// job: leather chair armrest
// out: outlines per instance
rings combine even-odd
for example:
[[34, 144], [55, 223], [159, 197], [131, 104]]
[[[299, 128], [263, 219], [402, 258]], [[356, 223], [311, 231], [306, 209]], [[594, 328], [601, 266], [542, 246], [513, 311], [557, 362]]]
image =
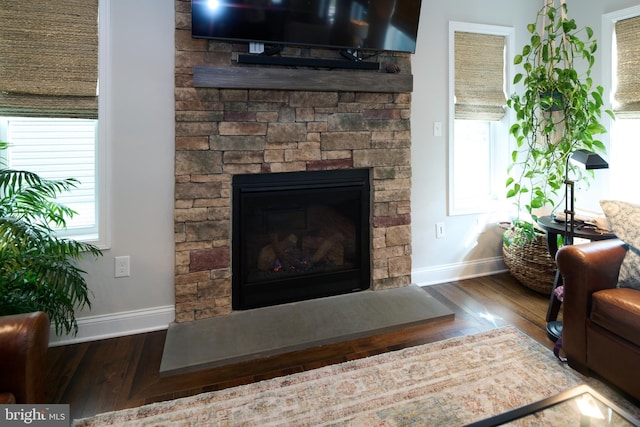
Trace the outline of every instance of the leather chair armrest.
[[46, 357], [49, 341], [50, 325], [48, 316], [44, 311], [24, 314], [0, 316], [0, 389], [3, 393], [8, 392], [14, 395], [16, 403], [45, 403]]
[[586, 356], [586, 322], [589, 317], [592, 297], [592, 293], [599, 290], [616, 287], [620, 267], [627, 251], [627, 245], [619, 239], [611, 239], [577, 245], [565, 246], [558, 251], [556, 258], [557, 265], [563, 277], [564, 285], [563, 312], [563, 349], [569, 360], [570, 365], [579, 371], [586, 373], [587, 369]]
[[15, 396], [11, 393], [6, 392], [8, 393], [0, 393], [0, 404], [14, 404], [16, 403], [15, 398]]

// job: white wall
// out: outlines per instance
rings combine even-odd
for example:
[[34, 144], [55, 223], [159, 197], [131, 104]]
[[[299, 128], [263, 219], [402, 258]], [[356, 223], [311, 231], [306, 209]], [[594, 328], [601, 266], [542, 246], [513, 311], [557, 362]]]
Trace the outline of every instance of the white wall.
[[[527, 37], [526, 25], [534, 19], [538, 4], [529, 0], [458, 0], [446, 2], [423, 2], [416, 53], [413, 58], [414, 89], [412, 111], [412, 163], [413, 181], [412, 204], [413, 258], [413, 281], [421, 285], [496, 272], [504, 269], [500, 251], [502, 230], [495, 224], [502, 220], [509, 220], [507, 213], [447, 216], [448, 154], [448, 51], [448, 23], [452, 21], [515, 27], [516, 51], [520, 50]], [[435, 225], [439, 222], [445, 223], [445, 238], [436, 239]], [[443, 131], [440, 137], [433, 136], [433, 122], [441, 122]]]
[[[88, 283], [92, 294], [92, 309], [77, 314], [80, 331], [77, 337], [52, 337], [52, 344], [83, 340], [143, 331], [166, 327], [174, 318], [174, 254], [173, 231], [174, 143], [174, 34], [175, 23], [173, 0], [108, 0], [108, 16], [101, 18], [101, 24], [109, 24], [108, 100], [110, 109], [106, 112], [107, 138], [111, 153], [110, 181], [112, 226], [111, 246], [98, 261], [88, 260], [82, 266], [88, 273]], [[114, 278], [114, 256], [131, 256], [131, 276], [126, 278]]]
[[[173, 0], [107, 0], [109, 4], [110, 40], [108, 142], [111, 146], [111, 177], [112, 246], [99, 261], [87, 261], [84, 266], [89, 273], [88, 282], [93, 295], [93, 308], [77, 314], [81, 330], [78, 336], [52, 338], [53, 344], [125, 334], [166, 327], [173, 319], [174, 288], [173, 199], [174, 167], [174, 5]], [[422, 285], [499, 271], [503, 266], [500, 252], [501, 230], [495, 225], [497, 221], [508, 219], [503, 214], [447, 216], [447, 150], [448, 24], [450, 20], [516, 27], [516, 51], [528, 38], [525, 27], [533, 18], [542, 1], [520, 0], [452, 0], [447, 2], [423, 1], [417, 48], [413, 61], [414, 86], [412, 114], [413, 205], [412, 210], [413, 248], [413, 281]], [[581, 24], [592, 26], [599, 38], [602, 14], [640, 4], [639, 0], [582, 0], [569, 2], [571, 15]], [[114, 279], [114, 256], [131, 256], [131, 277]], [[436, 222], [445, 222], [446, 236], [442, 239], [435, 239]], [[434, 121], [442, 122], [442, 137], [433, 137]], [[599, 79], [602, 68], [598, 65], [593, 78]]]

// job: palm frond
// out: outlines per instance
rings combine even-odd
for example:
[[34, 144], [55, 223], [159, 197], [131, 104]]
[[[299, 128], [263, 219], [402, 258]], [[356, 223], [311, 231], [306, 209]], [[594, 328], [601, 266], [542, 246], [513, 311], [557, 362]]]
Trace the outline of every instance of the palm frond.
[[[78, 267], [77, 262], [86, 254], [99, 257], [103, 252], [92, 244], [57, 237], [55, 228], [66, 228], [66, 221], [75, 214], [73, 210], [57, 202], [57, 196], [77, 186], [78, 181], [72, 178], [60, 180], [47, 180], [32, 172], [0, 168], [0, 315], [11, 314], [40, 310], [47, 312], [58, 334], [71, 332], [76, 333], [78, 329], [74, 310], [91, 306], [89, 292], [85, 278], [86, 272]], [[8, 146], [0, 141], [0, 151]]]

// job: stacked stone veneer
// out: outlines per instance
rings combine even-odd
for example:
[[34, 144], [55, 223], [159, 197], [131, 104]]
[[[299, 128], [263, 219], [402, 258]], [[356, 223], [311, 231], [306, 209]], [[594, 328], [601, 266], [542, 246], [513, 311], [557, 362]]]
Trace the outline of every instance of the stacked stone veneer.
[[[192, 39], [190, 32], [190, 1], [176, 1], [175, 174], [175, 283], [176, 321], [180, 322], [228, 314], [231, 310], [231, 182], [233, 174], [249, 174], [353, 168], [368, 168], [372, 170], [372, 279], [371, 288], [377, 290], [408, 285], [411, 279], [410, 180], [410, 107], [411, 95], [406, 93], [347, 92], [303, 91], [193, 88], [192, 67], [198, 65], [233, 66], [234, 50], [247, 48], [226, 43]], [[410, 59], [399, 57], [406, 68]]]

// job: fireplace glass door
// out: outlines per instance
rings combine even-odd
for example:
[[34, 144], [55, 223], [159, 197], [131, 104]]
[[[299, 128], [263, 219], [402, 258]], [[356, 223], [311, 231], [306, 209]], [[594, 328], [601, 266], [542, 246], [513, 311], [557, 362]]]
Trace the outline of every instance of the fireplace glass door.
[[240, 310], [347, 293], [370, 288], [370, 196], [369, 169], [353, 169], [348, 170], [242, 175], [233, 176], [232, 285], [232, 309]]

